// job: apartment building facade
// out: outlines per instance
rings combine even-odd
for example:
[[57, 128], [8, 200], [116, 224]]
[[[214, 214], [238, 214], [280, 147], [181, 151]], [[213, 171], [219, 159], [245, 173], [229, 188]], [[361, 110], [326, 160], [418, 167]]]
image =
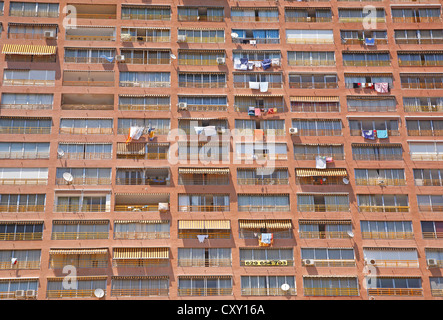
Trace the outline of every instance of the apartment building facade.
[[443, 226], [443, 111], [443, 20], [440, 0], [318, 1], [187, 0], [173, 1], [12, 1], [1, 1], [0, 119], [0, 299], [207, 299], [350, 299], [440, 299], [443, 295]]

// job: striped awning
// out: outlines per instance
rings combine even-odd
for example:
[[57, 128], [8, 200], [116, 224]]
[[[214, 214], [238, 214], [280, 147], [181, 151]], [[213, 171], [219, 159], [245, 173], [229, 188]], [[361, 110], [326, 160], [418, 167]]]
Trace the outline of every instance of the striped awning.
[[291, 102], [339, 102], [339, 97], [337, 96], [291, 96], [290, 99]]
[[340, 168], [321, 169], [309, 168], [299, 168], [297, 169], [296, 170], [296, 176], [299, 177], [321, 176], [336, 176], [340, 177], [347, 176], [347, 173], [346, 169]]
[[44, 222], [42, 221], [0, 221], [0, 224], [9, 224], [7, 225], [15, 224], [19, 225], [34, 224], [44, 224]]
[[141, 247], [139, 248], [113, 248], [113, 259], [169, 259], [169, 247], [157, 247], [153, 248], [145, 247]]
[[[107, 280], [107, 276], [78, 276], [77, 275], [76, 280], [81, 281], [101, 280]], [[47, 280], [53, 282], [63, 282], [66, 277], [67, 276], [63, 276], [61, 277], [48, 277]]]
[[264, 228], [269, 229], [291, 229], [292, 225], [291, 220], [239, 220], [239, 227], [243, 229], [260, 229]]
[[54, 55], [56, 52], [57, 46], [33, 45], [11, 44], [4, 44], [3, 46], [2, 53], [5, 54], [31, 55]]
[[250, 10], [265, 11], [278, 11], [278, 8], [276, 7], [231, 7], [231, 10], [234, 11]]
[[208, 275], [204, 274], [206, 275], [179, 275], [178, 278], [181, 279], [229, 279], [227, 280], [232, 279], [232, 276], [230, 275]]
[[411, 247], [363, 247], [364, 250], [375, 251], [417, 251], [417, 248]]
[[179, 168], [178, 171], [179, 174], [218, 174], [220, 175], [229, 174], [230, 171], [229, 168]]
[[114, 220], [114, 224], [130, 224], [134, 223], [141, 224], [162, 224], [169, 223], [169, 220]]
[[108, 250], [106, 249], [101, 248], [99, 249], [51, 249], [49, 250], [49, 254], [54, 255], [85, 255], [96, 254], [100, 254], [102, 255], [107, 254]]
[[56, 225], [65, 225], [69, 224], [74, 225], [72, 224], [90, 225], [109, 224], [109, 220], [53, 220], [53, 224]]
[[181, 229], [196, 229], [194, 230], [208, 229], [229, 230], [230, 228], [230, 220], [179, 220], [178, 223], [178, 228]]
[[373, 143], [352, 143], [351, 145], [354, 147], [383, 147], [387, 148], [394, 147], [400, 147], [403, 146], [399, 143], [393, 143], [385, 144], [379, 143], [381, 144]]
[[112, 276], [110, 277], [114, 280], [146, 280], [159, 279], [163, 279], [165, 280], [169, 279], [169, 276], [165, 275], [160, 275], [158, 276]]

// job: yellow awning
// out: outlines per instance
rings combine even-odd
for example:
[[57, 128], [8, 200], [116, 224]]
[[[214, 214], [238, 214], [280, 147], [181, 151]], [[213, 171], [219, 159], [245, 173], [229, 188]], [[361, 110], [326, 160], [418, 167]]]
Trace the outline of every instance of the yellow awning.
[[54, 55], [56, 52], [56, 46], [33, 45], [4, 44], [2, 51], [3, 54], [8, 54], [29, 55]]
[[179, 168], [178, 171], [179, 174], [229, 174], [229, 168]]
[[48, 254], [55, 255], [72, 255], [76, 254], [80, 255], [101, 254], [107, 254], [108, 249], [50, 249]]
[[141, 247], [143, 248], [113, 248], [113, 259], [169, 259], [169, 248], [165, 247], [153, 248]]
[[347, 172], [346, 169], [336, 168], [325, 169], [305, 168], [300, 168], [296, 169], [296, 176], [299, 177], [323, 176], [339, 176], [337, 177], [343, 176], [347, 176]]
[[210, 229], [229, 230], [230, 228], [230, 221], [228, 220], [179, 220], [178, 223], [178, 228], [181, 229], [194, 229], [198, 230], [203, 229]]
[[352, 223], [351, 220], [299, 220], [299, 224], [301, 225], [314, 224], [328, 224], [326, 225], [335, 224], [350, 224]]
[[243, 229], [260, 229], [264, 228], [269, 229], [291, 229], [292, 225], [291, 220], [239, 220], [239, 227]]

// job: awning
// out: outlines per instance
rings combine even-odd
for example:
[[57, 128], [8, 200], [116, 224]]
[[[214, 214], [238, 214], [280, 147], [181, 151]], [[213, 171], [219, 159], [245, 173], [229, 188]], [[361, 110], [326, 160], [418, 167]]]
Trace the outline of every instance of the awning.
[[417, 251], [417, 248], [409, 247], [363, 247], [364, 250], [375, 251]]
[[134, 223], [141, 224], [162, 224], [169, 223], [169, 220], [114, 220], [114, 224], [130, 224]]
[[339, 102], [339, 97], [337, 96], [291, 96], [290, 99], [291, 102]]
[[107, 254], [108, 250], [106, 249], [50, 249], [48, 254], [55, 255], [83, 255], [100, 254], [102, 255]]
[[346, 169], [338, 168], [325, 169], [305, 168], [298, 168], [300, 169], [296, 169], [296, 176], [299, 177], [321, 176], [336, 176], [340, 177], [347, 176], [347, 172]]
[[169, 259], [169, 247], [150, 248], [144, 247], [142, 248], [113, 248], [113, 259]]
[[198, 230], [203, 229], [210, 229], [229, 230], [230, 228], [230, 220], [179, 220], [178, 223], [178, 229], [194, 229]]
[[230, 171], [229, 168], [179, 168], [178, 171], [179, 174], [218, 174], [220, 175], [229, 174]]
[[354, 147], [382, 147], [386, 148], [395, 147], [399, 147], [403, 146], [399, 143], [382, 144], [372, 143], [352, 143], [351, 145]]
[[166, 280], [169, 279], [169, 276], [165, 275], [162, 275], [158, 276], [112, 276], [110, 277], [114, 280], [143, 280], [162, 279]]
[[3, 46], [2, 53], [5, 54], [31, 55], [54, 55], [56, 52], [57, 47], [55, 46], [33, 45], [4, 44]]
[[[78, 276], [77, 275], [76, 280], [80, 281], [84, 281], [101, 280], [107, 280], [107, 276]], [[67, 276], [63, 276], [61, 277], [48, 277], [47, 280], [53, 282], [63, 282], [66, 277]]]
[[53, 220], [53, 224], [56, 225], [62, 225], [69, 224], [73, 225], [74, 224], [89, 225], [108, 224], [109, 224], [109, 220]]
[[269, 229], [292, 229], [292, 224], [291, 220], [239, 220], [239, 227], [243, 229], [260, 229], [264, 228]]
[[44, 222], [42, 221], [0, 221], [0, 224], [9, 224], [7, 225], [15, 224], [19, 225], [34, 224], [44, 224]]

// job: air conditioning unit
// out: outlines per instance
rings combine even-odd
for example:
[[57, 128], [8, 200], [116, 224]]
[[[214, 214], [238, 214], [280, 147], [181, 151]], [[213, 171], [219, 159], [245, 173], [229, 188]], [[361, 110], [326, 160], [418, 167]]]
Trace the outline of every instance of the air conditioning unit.
[[314, 260], [310, 259], [303, 259], [303, 264], [306, 266], [313, 266], [314, 264]]
[[15, 293], [15, 298], [18, 299], [25, 299], [26, 295], [25, 297], [25, 290], [16, 290]]
[[217, 64], [221, 65], [225, 64], [225, 58], [223, 57], [217, 57], [216, 60]]
[[169, 203], [160, 203], [159, 202], [158, 207], [159, 212], [167, 212], [169, 209]]
[[178, 35], [177, 42], [186, 42], [186, 35]]
[[117, 60], [115, 61], [121, 62], [125, 61], [125, 56], [123, 55], [116, 55], [115, 59]]
[[185, 102], [179, 102], [178, 105], [179, 110], [187, 110], [187, 103]]
[[26, 290], [26, 297], [29, 298], [34, 298], [36, 297], [36, 293], [35, 290]]
[[44, 37], [48, 39], [52, 39], [55, 38], [55, 31], [44, 31]]
[[376, 264], [376, 260], [374, 259], [366, 259], [366, 263], [369, 265], [375, 265]]
[[430, 267], [434, 267], [438, 266], [438, 262], [437, 259], [431, 258], [429, 259], [427, 259], [427, 265]]
[[292, 135], [294, 135], [298, 133], [298, 128], [294, 128], [293, 127], [289, 128], [289, 133]]

